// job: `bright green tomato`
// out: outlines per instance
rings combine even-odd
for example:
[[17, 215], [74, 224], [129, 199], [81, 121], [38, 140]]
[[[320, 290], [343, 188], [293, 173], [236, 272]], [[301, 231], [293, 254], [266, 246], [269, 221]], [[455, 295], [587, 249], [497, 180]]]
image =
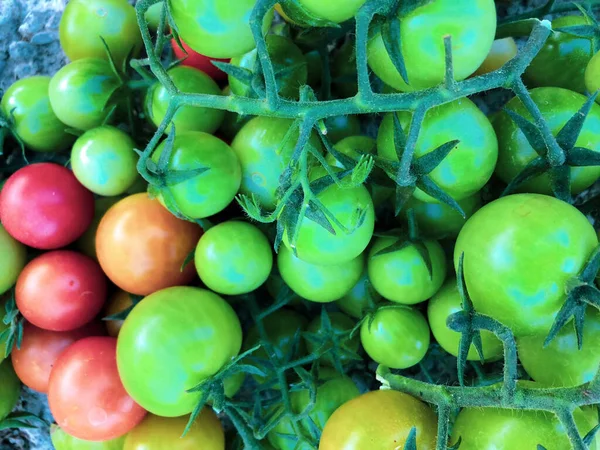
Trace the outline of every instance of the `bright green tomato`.
[[84, 233], [76, 242], [77, 249], [86, 255], [96, 260], [97, 260], [95, 240], [96, 236], [96, 232], [101, 219], [111, 206], [112, 206], [123, 198], [122, 196], [117, 196], [115, 197], [100, 197], [95, 200], [95, 208], [93, 221]]
[[[266, 38], [267, 49], [273, 65], [279, 94], [283, 97], [293, 99], [298, 99], [299, 95], [299, 88], [307, 83], [308, 70], [306, 58], [298, 46], [290, 39], [279, 35], [269, 34]], [[257, 51], [258, 50], [254, 49], [249, 52], [231, 59], [232, 65], [252, 71], [256, 65]], [[232, 94], [243, 96], [249, 96], [252, 88], [229, 74], [229, 83]]]
[[133, 184], [137, 180], [138, 174], [136, 167], [138, 157], [134, 151], [135, 143], [129, 135], [117, 128], [110, 126], [102, 126], [88, 131], [79, 137], [72, 148], [71, 157], [72, 169], [79, 182], [95, 194], [106, 196], [113, 196], [125, 193]]
[[367, 264], [369, 279], [374, 289], [385, 298], [395, 302], [409, 305], [419, 303], [428, 299], [436, 293], [442, 285], [446, 276], [446, 259], [443, 249], [437, 241], [431, 240], [423, 242], [429, 254], [432, 270], [431, 275], [426, 263], [418, 249], [412, 244], [395, 251], [378, 255], [377, 253], [389, 247], [397, 242], [399, 238], [387, 237], [379, 237], [374, 242], [369, 253]]
[[152, 413], [166, 417], [175, 417], [190, 413], [199, 401], [201, 394], [185, 392], [214, 374], [239, 353], [242, 341], [241, 325], [232, 307], [218, 295], [203, 289], [191, 287], [173, 287], [158, 291], [144, 298], [128, 315], [119, 334], [117, 346], [117, 362], [120, 376], [126, 390], [137, 403]]
[[157, 31], [160, 23], [160, 19], [164, 3], [163, 1], [160, 1], [149, 7], [145, 14], [145, 19], [147, 20], [149, 29], [153, 32]]
[[[208, 217], [219, 212], [229, 205], [237, 193], [241, 182], [241, 172], [240, 163], [236, 155], [228, 145], [220, 139], [203, 132], [191, 132], [177, 133], [173, 143], [173, 147], [168, 164], [168, 169], [172, 171], [183, 171], [197, 169], [203, 167], [208, 170], [183, 181], [167, 186], [175, 203], [181, 212], [187, 216], [195, 219]], [[151, 158], [157, 163], [164, 148], [166, 140], [158, 146]], [[164, 203], [164, 194], [160, 194], [160, 199]]]
[[[346, 315], [339, 312], [332, 312], [328, 314], [331, 324], [332, 333], [337, 336], [338, 344], [346, 353], [350, 353], [354, 356], [358, 356], [357, 353], [360, 345], [358, 336], [350, 338], [348, 334], [355, 326], [356, 322]], [[323, 316], [319, 315], [308, 324], [307, 331], [306, 340], [308, 352], [312, 354], [316, 353], [323, 345], [320, 339], [328, 339], [329, 331], [324, 328], [322, 317]], [[335, 367], [334, 360], [330, 352], [318, 359], [323, 365]], [[343, 364], [353, 360], [350, 354], [341, 353], [338, 360]], [[332, 349], [331, 344], [327, 344], [327, 349]]]
[[445, 75], [445, 54], [444, 37], [451, 36], [454, 76], [456, 80], [463, 80], [476, 71], [488, 54], [494, 41], [496, 28], [496, 13], [494, 0], [432, 0], [400, 17], [400, 43], [409, 83], [404, 82], [387, 52], [380, 29], [376, 29], [368, 43], [368, 62], [374, 73], [387, 84], [401, 91], [412, 91], [433, 87], [443, 82]]
[[345, 295], [336, 302], [337, 306], [344, 312], [350, 316], [358, 319], [362, 318], [366, 309], [374, 307], [382, 298], [380, 294], [372, 287], [368, 277], [368, 270], [364, 269], [360, 278], [353, 288]]
[[[533, 160], [538, 156], [521, 130], [505, 112], [501, 112], [494, 117], [493, 124], [497, 134], [499, 146], [499, 154], [496, 173], [504, 182], [509, 183]], [[532, 99], [538, 107], [547, 125], [555, 136], [578, 111], [588, 99], [584, 95], [561, 88], [548, 87], [532, 89], [530, 93]], [[594, 104], [584, 123], [575, 145], [596, 152], [600, 152], [600, 141], [597, 134], [600, 129], [600, 105]], [[570, 171], [571, 193], [577, 194], [593, 184], [600, 176], [600, 166], [577, 167], [572, 165]], [[520, 188], [520, 192], [533, 192], [543, 194], [552, 194], [549, 176], [545, 174], [534, 178], [522, 184]], [[519, 99], [516, 97], [507, 103], [505, 109], [509, 109], [521, 115], [527, 119], [532, 121], [532, 116]]]
[[357, 116], [353, 115], [343, 115], [341, 116], [336, 116], [325, 119], [325, 125], [327, 129], [327, 136], [331, 142], [337, 146], [343, 139], [354, 136], [360, 137], [361, 129], [360, 122]]
[[309, 301], [323, 303], [332, 302], [339, 299], [348, 293], [360, 278], [364, 265], [364, 257], [360, 255], [353, 259], [334, 265], [323, 266], [307, 262], [295, 256], [291, 250], [281, 245], [278, 253], [277, 264], [282, 278], [295, 293]]
[[[0, 271], [0, 295], [9, 290], [15, 283], [26, 262], [26, 247], [10, 235], [0, 223], [0, 266], [3, 268]], [[3, 311], [0, 311], [0, 315], [3, 315]]]
[[[340, 23], [348, 20], [354, 17], [366, 0], [323, 1], [321, 0], [299, 0], [299, 4], [305, 9], [307, 14], [315, 18], [326, 20], [331, 22]], [[294, 20], [293, 15], [290, 19]]]
[[360, 335], [362, 345], [369, 356], [377, 363], [395, 369], [403, 369], [411, 367], [419, 363], [424, 357], [428, 349], [430, 341], [430, 330], [426, 319], [419, 311], [410, 307], [398, 306], [390, 308], [389, 306], [379, 309], [375, 314], [372, 322], [370, 319], [365, 320], [361, 326]]
[[92, 58], [87, 58], [74, 61], [60, 69], [52, 78], [49, 85], [49, 97], [52, 108], [59, 120], [70, 127], [85, 130], [97, 127], [103, 124], [112, 109], [109, 100], [115, 91], [120, 88], [121, 83], [106, 60]]
[[[256, 46], [249, 23], [256, 0], [169, 0], [169, 7], [177, 30], [182, 39], [195, 51], [211, 58], [230, 58], [244, 54]], [[264, 17], [262, 29], [264, 35], [269, 30], [274, 13], [271, 11]]]
[[[239, 131], [247, 122], [255, 116], [248, 115], [241, 115], [231, 111], [225, 111], [224, 119], [220, 126], [217, 134], [223, 136], [227, 142], [232, 142]], [[222, 90], [222, 95], [226, 96], [231, 95], [230, 87], [227, 85]]]
[[354, 40], [347, 40], [333, 55], [331, 66], [332, 90], [335, 95], [341, 98], [345, 98], [354, 97], [357, 93], [358, 88], [357, 83], [357, 70], [356, 63], [355, 44]]
[[[293, 120], [265, 117], [255, 117], [245, 124], [236, 135], [231, 146], [240, 161], [242, 169], [242, 179], [240, 192], [246, 195], [254, 194], [262, 207], [268, 210], [274, 209], [278, 203], [276, 193], [279, 186], [279, 180], [290, 161], [299, 133], [297, 127], [292, 128]], [[322, 147], [318, 134], [314, 131], [308, 143], [321, 151]], [[287, 139], [285, 139], [287, 132], [290, 131]]]
[[15, 406], [19, 397], [21, 384], [16, 374], [15, 373], [10, 360], [5, 360], [0, 363], [0, 420], [3, 420], [12, 410]]
[[265, 235], [255, 226], [245, 222], [231, 220], [217, 225], [209, 229], [200, 239], [195, 251], [195, 265], [201, 280], [210, 289], [220, 294], [231, 295], [238, 295], [254, 291], [266, 281], [272, 269], [273, 259], [271, 246]]
[[[454, 356], [458, 356], [461, 334], [450, 329], [447, 325], [447, 320], [450, 315], [463, 310], [462, 305], [462, 301], [458, 291], [456, 278], [453, 278], [448, 280], [436, 294], [431, 299], [428, 303], [427, 315], [430, 328], [436, 340], [443, 349]], [[482, 343], [483, 354], [486, 361], [495, 360], [502, 358], [503, 348], [502, 342], [492, 333], [484, 330], [480, 332]], [[474, 345], [472, 343], [468, 353], [467, 359], [471, 361], [480, 360], [479, 355]]]
[[[493, 174], [498, 156], [498, 142], [491, 123], [472, 101], [466, 98], [461, 99], [430, 109], [425, 116], [415, 148], [415, 157], [420, 157], [429, 153], [445, 143], [455, 140], [460, 141], [429, 175], [430, 179], [457, 201], [477, 193], [487, 182]], [[387, 114], [381, 124], [377, 139], [377, 148], [380, 156], [398, 162], [394, 141], [393, 115]], [[407, 134], [412, 116], [410, 112], [396, 113], [403, 129]], [[418, 187], [413, 194], [417, 199], [428, 202], [438, 202]]]
[[[600, 90], [600, 51], [594, 55], [594, 57], [590, 61], [586, 69], [585, 76], [585, 81], [586, 87], [588, 92], [593, 94]], [[600, 98], [597, 97], [596, 101], [600, 103]]]
[[126, 435], [107, 441], [101, 441], [99, 442], [82, 440], [68, 434], [56, 424], [53, 424], [50, 429], [50, 437], [55, 450], [122, 450], [125, 440]]
[[468, 220], [458, 236], [454, 254], [454, 263], [457, 268], [460, 256], [464, 252], [464, 274], [467, 288], [476, 311], [488, 315], [509, 327], [517, 337], [538, 334], [546, 335], [565, 300], [569, 281], [581, 271], [589, 257], [598, 244], [596, 233], [584, 215], [574, 207], [552, 197], [535, 194], [517, 194], [501, 198], [483, 207]]
[[[584, 74], [589, 61], [593, 55], [593, 45], [591, 39], [579, 37], [560, 31], [553, 31], [540, 51], [532, 61], [524, 73], [524, 77], [528, 85], [532, 87], [547, 86], [559, 87], [583, 93], [585, 92]], [[552, 23], [553, 30], [569, 27], [591, 25], [590, 21], [580, 14], [555, 18]]]
[[102, 40], [103, 38], [119, 68], [130, 53], [134, 56], [138, 54], [142, 46], [142, 40], [134, 8], [125, 0], [71, 0], [67, 5], [62, 15], [59, 30], [61, 46], [69, 59], [73, 61], [85, 58], [95, 58], [108, 59], [106, 49]]
[[597, 372], [600, 365], [600, 313], [594, 308], [588, 308], [584, 323], [583, 344], [580, 350], [578, 346], [577, 337], [572, 321], [564, 326], [548, 346], [544, 347], [545, 335], [534, 335], [518, 339], [518, 354], [523, 367], [532, 379], [545, 386], [560, 387], [576, 386], [591, 381]]
[[[188, 131], [200, 131], [212, 133], [218, 129], [226, 113], [222, 110], [201, 107], [183, 106], [178, 109], [173, 118], [176, 133]], [[222, 95], [220, 88], [210, 76], [195, 68], [181, 65], [169, 69], [168, 74], [177, 88], [183, 93], [218, 95]], [[146, 107], [149, 119], [158, 127], [165, 117], [171, 98], [166, 88], [157, 82], [147, 91], [146, 102]], [[171, 125], [168, 126], [167, 132], [171, 129]]]
[[14, 121], [15, 131], [19, 137], [29, 149], [42, 152], [51, 151], [60, 151], [66, 149], [74, 140], [73, 136], [65, 132], [66, 126], [58, 118], [50, 106], [49, 91], [50, 77], [44, 76], [33, 76], [14, 82], [3, 95], [1, 105], [1, 111], [4, 116]]

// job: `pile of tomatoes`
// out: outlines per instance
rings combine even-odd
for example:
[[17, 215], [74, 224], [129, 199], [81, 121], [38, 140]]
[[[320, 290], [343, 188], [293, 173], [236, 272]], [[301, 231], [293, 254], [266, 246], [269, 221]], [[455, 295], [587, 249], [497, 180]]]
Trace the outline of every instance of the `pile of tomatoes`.
[[[47, 396], [53, 418], [52, 439], [57, 450], [260, 449], [288, 450], [438, 449], [438, 412], [433, 404], [399, 391], [381, 388], [374, 370], [379, 364], [407, 377], [455, 383], [463, 376], [475, 387], [501, 380], [502, 361], [515, 338], [520, 365], [518, 386], [531, 389], [574, 388], [593, 381], [600, 365], [600, 292], [596, 287], [598, 234], [573, 199], [600, 179], [600, 105], [594, 102], [600, 83], [599, 25], [590, 6], [553, 20], [553, 31], [523, 75], [526, 88], [489, 117], [480, 109], [487, 96], [463, 97], [428, 108], [372, 114], [328, 116], [308, 132], [306, 148], [296, 148], [304, 129], [276, 108], [254, 117], [244, 112], [240, 98], [261, 99], [268, 87], [251, 27], [256, 0], [143, 0], [138, 12], [125, 0], [70, 0], [60, 23], [60, 42], [70, 62], [55, 74], [18, 80], [2, 95], [0, 127], [4, 141], [0, 198], [0, 291], [4, 319], [0, 324], [0, 419], [10, 418], [22, 384]], [[506, 72], [518, 49], [514, 38], [496, 39], [497, 15], [494, 0], [428, 0], [402, 3], [392, 15], [375, 17], [366, 47], [373, 88], [377, 93], [425, 93], [448, 81], [448, 43], [454, 81]], [[288, 105], [360, 103], [352, 20], [374, 1], [284, 0], [260, 17], [279, 99]], [[464, 450], [571, 448], [574, 432], [584, 436], [599, 427], [597, 406], [567, 407], [575, 432], [545, 404], [544, 411], [468, 407], [452, 412], [448, 445]], [[230, 100], [226, 110], [181, 103], [173, 115], [172, 91]], [[169, 80], [156, 80], [154, 63], [164, 64]], [[457, 357], [470, 361], [458, 377]], [[600, 448], [592, 432], [586, 448]], [[150, 153], [142, 151], [153, 138], [158, 145]], [[148, 59], [147, 50], [163, 56]]]

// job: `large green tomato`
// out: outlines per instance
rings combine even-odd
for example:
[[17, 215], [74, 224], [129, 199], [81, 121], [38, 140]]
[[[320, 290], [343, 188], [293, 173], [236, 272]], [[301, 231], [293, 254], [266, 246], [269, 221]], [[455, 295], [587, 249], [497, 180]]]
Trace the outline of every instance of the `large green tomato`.
[[[429, 153], [445, 143], [455, 140], [460, 141], [429, 175], [432, 181], [457, 201], [475, 194], [485, 185], [492, 175], [498, 158], [498, 142], [493, 127], [488, 119], [470, 99], [463, 98], [452, 102], [432, 108], [426, 114], [417, 141], [414, 155], [418, 158]], [[377, 139], [377, 148], [380, 156], [398, 162], [394, 141], [393, 115], [387, 114], [381, 124]], [[397, 113], [402, 128], [407, 134], [413, 114], [406, 111]], [[427, 202], [438, 202], [418, 187], [413, 195], [419, 200]]]
[[[538, 155], [529, 143], [525, 135], [511, 118], [505, 112], [501, 112], [493, 118], [493, 125], [497, 134], [499, 146], [499, 154], [496, 174], [507, 183], [514, 179]], [[530, 91], [531, 98], [539, 108], [543, 118], [555, 136], [578, 111], [588, 99], [584, 95], [561, 88], [547, 87], [534, 89]], [[581, 147], [600, 153], [600, 140], [598, 139], [600, 127], [600, 105], [594, 104], [584, 123], [575, 145]], [[572, 165], [570, 171], [571, 193], [577, 194], [593, 184], [600, 176], [600, 166], [577, 167]], [[549, 176], [545, 174], [534, 178], [521, 185], [520, 191], [544, 194], [552, 194]], [[533, 120], [531, 115], [519, 99], [516, 97], [507, 103], [505, 109], [509, 109], [521, 115], [529, 120]]]
[[117, 345], [117, 362], [120, 376], [126, 390], [135, 401], [151, 413], [167, 417], [173, 417], [189, 414], [199, 401], [201, 394], [185, 392], [214, 374], [239, 353], [242, 342], [242, 332], [240, 323], [232, 307], [218, 295], [203, 289], [191, 287], [173, 287], [158, 291], [144, 298], [128, 315], [119, 334]]
[[[592, 94], [600, 90], [600, 52], [599, 50], [590, 61], [586, 69], [585, 76], [585, 82], [587, 90]], [[596, 101], [600, 103], [600, 98], [597, 97]]]
[[134, 150], [136, 145], [132, 138], [127, 134], [119, 129], [111, 126], [104, 126], [88, 130], [76, 140], [71, 152], [71, 167], [78, 181], [95, 194], [106, 196], [115, 196], [125, 193], [134, 183], [138, 177], [136, 166], [138, 157]]
[[[256, 0], [169, 0], [170, 11], [175, 23], [175, 27], [182, 38], [193, 50], [211, 58], [231, 58], [247, 52], [256, 46], [249, 22]], [[265, 17], [263, 23], [262, 30], [265, 35], [270, 27], [274, 12], [270, 11]]]
[[[436, 340], [443, 349], [454, 356], [458, 356], [461, 333], [451, 330], [447, 325], [447, 320], [450, 315], [463, 310], [462, 303], [457, 286], [457, 280], [453, 278], [445, 283], [442, 287], [431, 299], [428, 303], [427, 313], [429, 325]], [[486, 361], [501, 359], [503, 352], [503, 346], [501, 341], [492, 333], [483, 329], [480, 333], [481, 337], [483, 354]], [[474, 361], [478, 361], [480, 357], [475, 347], [472, 343], [468, 353], [467, 360]]]
[[123, 450], [126, 435], [106, 441], [90, 441], [79, 439], [67, 433], [57, 425], [53, 424], [50, 430], [50, 437], [55, 450]]
[[494, 40], [496, 28], [496, 13], [494, 0], [432, 0], [400, 17], [400, 43], [408, 77], [409, 84], [405, 83], [387, 53], [381, 31], [376, 28], [368, 44], [368, 62], [374, 73], [387, 84], [401, 91], [412, 91], [433, 87], [443, 82], [445, 75], [445, 56], [444, 37], [451, 36], [454, 74], [456, 80], [463, 80], [476, 71], [488, 54]]
[[[342, 348], [346, 351], [357, 355], [360, 344], [359, 337], [356, 335], [350, 338], [349, 334], [342, 338], [342, 334], [349, 333], [354, 327], [357, 322], [341, 312], [332, 312], [328, 314], [333, 332], [337, 336], [338, 342]], [[324, 328], [321, 314], [319, 315], [309, 323], [306, 332], [325, 339], [328, 333]], [[308, 353], [313, 354], [320, 350], [321, 344], [307, 337], [306, 340]], [[334, 360], [330, 352], [322, 356], [319, 360], [323, 365], [335, 367]], [[353, 361], [349, 355], [341, 354], [339, 359], [342, 364]], [[327, 349], [331, 348], [331, 344], [327, 344]]]
[[19, 397], [21, 384], [16, 374], [15, 373], [10, 360], [5, 360], [0, 363], [0, 421], [4, 419], [12, 410], [15, 406]]
[[[0, 266], [3, 268], [0, 271], [0, 294], [7, 292], [15, 283], [26, 262], [26, 247], [21, 243], [15, 239], [7, 232], [2, 224], [0, 224]], [[0, 316], [4, 316], [4, 311], [0, 309]], [[0, 359], [4, 356], [1, 354]]]
[[581, 271], [589, 257], [598, 244], [596, 233], [584, 215], [574, 207], [552, 197], [535, 194], [518, 194], [501, 198], [483, 207], [469, 219], [459, 234], [455, 247], [454, 262], [457, 268], [460, 256], [464, 252], [464, 274], [467, 288], [476, 311], [488, 315], [509, 327], [517, 337], [537, 334], [546, 335], [550, 329], [555, 317], [565, 300], [568, 283]]
[[344, 312], [350, 316], [358, 319], [362, 318], [366, 309], [374, 307], [382, 298], [380, 294], [372, 287], [368, 277], [368, 272], [365, 268], [360, 278], [353, 288], [345, 295], [336, 302], [337, 306]]
[[66, 126], [58, 118], [50, 106], [49, 91], [50, 77], [44, 76], [33, 76], [14, 82], [3, 95], [1, 105], [1, 111], [5, 117], [13, 120], [16, 132], [19, 137], [29, 149], [42, 152], [51, 151], [60, 151], [66, 149], [74, 140], [73, 136], [65, 132]]
[[[208, 170], [183, 181], [168, 186], [175, 203], [181, 212], [187, 216], [195, 219], [208, 217], [219, 212], [229, 205], [237, 193], [241, 182], [241, 170], [239, 161], [236, 155], [228, 145], [220, 139], [204, 132], [193, 132], [177, 133], [173, 143], [173, 147], [168, 164], [168, 169], [172, 171], [183, 171], [197, 169], [205, 166]], [[167, 141], [163, 141], [152, 155], [153, 161], [158, 162], [161, 154], [165, 147]], [[164, 203], [164, 193], [159, 197]]]
[[[200, 131], [212, 133], [218, 129], [224, 119], [225, 111], [211, 108], [187, 106], [181, 106], [174, 115], [172, 122], [177, 133], [188, 131]], [[179, 65], [168, 70], [168, 74], [177, 88], [183, 93], [198, 94], [222, 95], [222, 92], [217, 84], [210, 76], [195, 68], [182, 65]], [[146, 97], [146, 107], [149, 119], [158, 127], [165, 117], [171, 98], [166, 88], [157, 81], [148, 91]], [[168, 126], [167, 132], [171, 129], [171, 125]]]

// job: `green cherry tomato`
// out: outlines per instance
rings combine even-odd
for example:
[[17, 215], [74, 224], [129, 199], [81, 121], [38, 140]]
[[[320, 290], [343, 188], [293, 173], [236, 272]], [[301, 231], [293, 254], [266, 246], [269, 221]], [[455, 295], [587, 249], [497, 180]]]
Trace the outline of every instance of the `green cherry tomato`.
[[332, 87], [332, 91], [338, 98], [347, 98], [354, 97], [357, 93], [358, 88], [357, 83], [357, 72], [356, 61], [355, 44], [354, 40], [347, 40], [333, 55], [331, 66]]
[[71, 0], [67, 5], [61, 18], [59, 33], [61, 46], [69, 59], [73, 61], [85, 58], [94, 58], [109, 59], [102, 38], [105, 41], [117, 66], [119, 68], [130, 53], [134, 56], [138, 54], [142, 46], [142, 40], [134, 8], [125, 0]]
[[437, 241], [431, 240], [423, 242], [431, 261], [431, 274], [422, 255], [414, 244], [410, 244], [399, 250], [387, 253], [377, 254], [397, 242], [399, 238], [391, 237], [380, 237], [375, 240], [370, 250], [367, 262], [369, 279], [374, 289], [385, 298], [395, 302], [410, 305], [422, 302], [428, 299], [436, 293], [442, 285], [446, 276], [446, 259], [443, 249]]
[[[590, 61], [586, 69], [585, 76], [585, 81], [586, 87], [588, 92], [593, 94], [600, 90], [600, 51], [594, 55], [594, 56]], [[600, 102], [600, 98], [597, 97], [595, 101]]]
[[[444, 350], [454, 356], [458, 356], [461, 334], [450, 329], [447, 325], [447, 320], [450, 315], [463, 310], [462, 303], [458, 290], [456, 278], [453, 278], [448, 280], [436, 294], [431, 299], [428, 303], [427, 315], [430, 328], [436, 340]], [[502, 343], [493, 333], [483, 330], [480, 333], [481, 337], [483, 354], [486, 361], [497, 360], [502, 357], [503, 349]], [[480, 360], [479, 355], [474, 345], [472, 343], [468, 353], [467, 360], [473, 361]]]
[[424, 357], [428, 349], [430, 341], [430, 330], [426, 319], [419, 311], [410, 307], [400, 306], [381, 308], [375, 313], [372, 322], [369, 317], [361, 326], [360, 333], [361, 342], [368, 355], [377, 363], [395, 369], [403, 369], [411, 367], [419, 363]]
[[[172, 122], [177, 133], [188, 131], [200, 131], [212, 133], [218, 129], [224, 118], [225, 114], [223, 110], [201, 107], [183, 106], [178, 109], [173, 118]], [[177, 88], [183, 93], [218, 95], [222, 95], [220, 88], [210, 76], [196, 68], [180, 65], [167, 70], [168, 74]], [[158, 127], [165, 117], [171, 98], [166, 88], [157, 81], [147, 92], [146, 101], [146, 107], [149, 119]], [[166, 129], [166, 133], [171, 129], [171, 125]]]
[[365, 268], [360, 278], [353, 288], [345, 295], [336, 302], [337, 306], [344, 312], [350, 316], [359, 319], [363, 317], [365, 310], [374, 307], [382, 298], [380, 294], [372, 287], [368, 277], [368, 270]]
[[0, 294], [7, 292], [15, 283], [26, 262], [26, 247], [10, 235], [0, 223], [0, 266], [3, 268], [0, 271]]
[[[318, 316], [309, 323], [305, 337], [308, 353], [313, 354], [320, 350], [323, 345], [322, 339], [332, 339], [328, 337], [332, 334], [336, 336], [337, 344], [345, 353], [339, 353], [339, 362], [343, 364], [358, 358], [357, 352], [360, 344], [358, 335], [350, 339], [349, 334], [356, 324], [354, 320], [342, 313], [338, 312], [327, 313], [331, 324], [331, 331], [325, 328], [322, 315]], [[330, 352], [322, 356], [318, 359], [323, 365], [328, 366], [335, 367], [334, 358]], [[327, 344], [326, 350], [332, 349], [332, 344]], [[340, 350], [332, 350], [335, 352]]]
[[[168, 164], [168, 169], [174, 173], [202, 168], [210, 169], [178, 183], [173, 183], [167, 188], [180, 211], [187, 216], [195, 219], [208, 217], [219, 212], [229, 205], [237, 193], [241, 182], [241, 175], [240, 164], [236, 155], [229, 146], [220, 139], [204, 132], [186, 132], [177, 134], [173, 142], [173, 147]], [[158, 162], [161, 154], [165, 147], [167, 141], [163, 141], [152, 155], [153, 161]], [[159, 198], [164, 204], [164, 194], [160, 194]]]
[[136, 166], [138, 158], [134, 150], [136, 146], [134, 141], [129, 135], [117, 128], [110, 126], [104, 126], [88, 130], [76, 140], [71, 152], [71, 167], [78, 181], [95, 194], [106, 196], [116, 196], [124, 193], [131, 187], [138, 177]]
[[114, 197], [100, 197], [95, 199], [94, 208], [94, 217], [91, 224], [80, 238], [76, 241], [75, 245], [79, 251], [97, 261], [95, 238], [96, 240], [96, 232], [101, 219], [111, 206], [112, 206], [123, 198], [122, 196], [116, 196]]
[[544, 45], [525, 71], [524, 76], [527, 85], [533, 87], [550, 86], [559, 87], [582, 93], [585, 92], [584, 74], [587, 66], [593, 54], [593, 44], [591, 39], [575, 36], [558, 30], [562, 28], [591, 25], [590, 21], [583, 16], [574, 15], [555, 18], [552, 23], [553, 32], [546, 41]]
[[358, 11], [360, 7], [364, 4], [366, 0], [325, 1], [317, 0], [299, 0], [299, 4], [303, 7], [310, 16], [336, 23], [340, 23], [348, 20], [354, 17]]
[[[521, 130], [504, 111], [494, 117], [493, 124], [497, 134], [499, 146], [499, 154], [496, 173], [504, 182], [509, 183], [533, 160], [538, 156]], [[531, 89], [530, 94], [532, 99], [538, 107], [547, 125], [555, 136], [579, 110], [587, 100], [585, 96], [565, 89], [552, 87]], [[575, 143], [575, 147], [581, 147], [596, 152], [600, 152], [600, 141], [597, 134], [600, 129], [600, 105], [594, 104], [584, 122], [583, 127]], [[593, 184], [600, 176], [600, 166], [594, 166], [582, 167], [570, 166], [571, 193], [577, 194]], [[522, 184], [519, 190], [523, 192], [533, 192], [543, 194], [552, 194], [549, 176], [545, 174], [534, 178]], [[507, 103], [505, 109], [509, 109], [532, 121], [532, 116], [519, 99], [516, 97]]]
[[73, 136], [65, 132], [66, 125], [61, 122], [51, 108], [49, 96], [50, 77], [44, 76], [34, 76], [19, 80], [12, 84], [4, 94], [0, 105], [2, 114], [13, 121], [16, 133], [28, 148], [35, 151], [44, 152], [65, 150], [74, 140]]
[[[455, 140], [460, 141], [429, 175], [430, 179], [456, 200], [461, 200], [478, 192], [488, 181], [493, 174], [498, 156], [498, 142], [493, 127], [488, 119], [470, 99], [464, 98], [433, 108], [426, 113], [415, 148], [415, 158], [426, 155], [445, 143]], [[394, 139], [393, 115], [387, 114], [381, 124], [377, 139], [377, 148], [380, 156], [398, 162]], [[402, 129], [407, 133], [412, 117], [410, 112], [397, 113]], [[413, 195], [420, 200], [428, 202], [438, 202], [434, 198], [417, 188]]]
[[97, 127], [103, 124], [112, 108], [109, 101], [114, 92], [120, 87], [121, 83], [113, 71], [109, 63], [105, 60], [93, 58], [87, 58], [74, 61], [60, 69], [51, 79], [49, 87], [49, 97], [52, 108], [59, 120], [70, 127], [85, 130]]
[[566, 297], [568, 282], [579, 273], [598, 244], [596, 233], [586, 217], [574, 207], [553, 197], [536, 194], [517, 194], [500, 198], [484, 206], [469, 219], [459, 234], [454, 251], [454, 263], [457, 268], [460, 257], [464, 252], [464, 274], [466, 285], [476, 311], [488, 315], [509, 327], [517, 337], [538, 334], [546, 335]]
[[148, 23], [149, 29], [153, 32], [157, 31], [160, 23], [160, 19], [162, 11], [164, 5], [164, 1], [161, 1], [149, 7], [145, 14], [145, 18]]
[[242, 341], [242, 332], [239, 320], [231, 306], [219, 296], [207, 290], [191, 287], [171, 287], [156, 292], [144, 298], [128, 315], [120, 331], [117, 346], [117, 362], [120, 376], [126, 390], [136, 402], [151, 413], [167, 417], [175, 417], [191, 413], [200, 399], [201, 394], [185, 392], [214, 374], [239, 353]]
[[0, 363], [0, 420], [3, 420], [12, 410], [15, 406], [19, 397], [21, 384], [16, 374], [15, 373], [10, 360], [5, 360]]
[[368, 42], [368, 62], [374, 73], [387, 84], [401, 91], [412, 91], [433, 87], [443, 82], [446, 68], [444, 38], [451, 36], [454, 75], [456, 80], [463, 80], [476, 71], [488, 54], [493, 44], [496, 28], [496, 13], [494, 0], [433, 0], [400, 16], [400, 45], [408, 77], [408, 84], [403, 80], [387, 52], [381, 32], [377, 28]]
[[123, 450], [126, 435], [111, 440], [98, 442], [79, 439], [67, 433], [57, 425], [53, 424], [50, 428], [50, 437], [55, 450]]
[[536, 335], [520, 338], [518, 342], [518, 354], [524, 369], [535, 381], [546, 386], [559, 387], [567, 387], [576, 386], [591, 381], [597, 372], [600, 364], [600, 313], [594, 308], [588, 308], [584, 322], [582, 348], [578, 349], [578, 340], [572, 321], [563, 327], [555, 338], [545, 347], [544, 342], [547, 336], [541, 335]]
[[277, 264], [282, 278], [295, 293], [307, 300], [320, 303], [326, 303], [335, 301], [347, 294], [359, 280], [364, 266], [364, 257], [360, 255], [353, 259], [334, 265], [323, 266], [307, 262], [295, 256], [291, 250], [281, 245], [278, 253]]
[[[256, 46], [249, 22], [256, 0], [170, 0], [169, 5], [171, 14], [174, 20], [176, 29], [183, 40], [195, 51], [210, 58], [230, 58], [244, 54]], [[264, 34], [269, 30], [273, 16], [272, 9], [263, 19], [262, 30]]]
[[332, 143], [337, 144], [345, 138], [353, 136], [359, 136], [361, 132], [360, 122], [357, 116], [353, 115], [343, 115], [341, 116], [336, 116], [325, 119], [325, 125], [327, 129], [327, 136]]
[[227, 221], [210, 228], [200, 239], [195, 251], [195, 265], [201, 280], [210, 289], [220, 294], [231, 295], [238, 295], [253, 291], [265, 282], [269, 276], [273, 263], [272, 249], [266, 236], [255, 226], [246, 222], [236, 221]]
[[[273, 65], [279, 94], [283, 97], [293, 99], [298, 99], [300, 86], [306, 85], [307, 81], [308, 71], [306, 58], [298, 46], [290, 39], [279, 35], [269, 34], [266, 38], [267, 49]], [[258, 50], [254, 49], [249, 52], [231, 59], [232, 65], [252, 71], [256, 65], [257, 51]], [[232, 94], [243, 96], [248, 96], [251, 92], [251, 87], [229, 74], [229, 83]]]

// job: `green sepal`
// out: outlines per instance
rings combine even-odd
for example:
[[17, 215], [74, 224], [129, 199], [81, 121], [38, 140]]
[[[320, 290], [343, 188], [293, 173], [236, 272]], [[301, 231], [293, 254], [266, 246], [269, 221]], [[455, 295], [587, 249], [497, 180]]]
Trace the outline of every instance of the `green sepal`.
[[416, 440], [417, 436], [417, 432], [416, 427], [413, 426], [410, 430], [405, 443], [403, 447], [403, 450], [417, 450], [417, 442]]
[[409, 81], [405, 62], [402, 54], [401, 45], [400, 18], [396, 15], [391, 16], [381, 25], [381, 35], [387, 52], [394, 66], [406, 84], [409, 85]]
[[457, 147], [460, 142], [459, 140], [453, 140], [441, 145], [432, 151], [416, 159], [413, 164], [414, 172], [419, 176], [427, 175], [437, 168], [450, 152]]

